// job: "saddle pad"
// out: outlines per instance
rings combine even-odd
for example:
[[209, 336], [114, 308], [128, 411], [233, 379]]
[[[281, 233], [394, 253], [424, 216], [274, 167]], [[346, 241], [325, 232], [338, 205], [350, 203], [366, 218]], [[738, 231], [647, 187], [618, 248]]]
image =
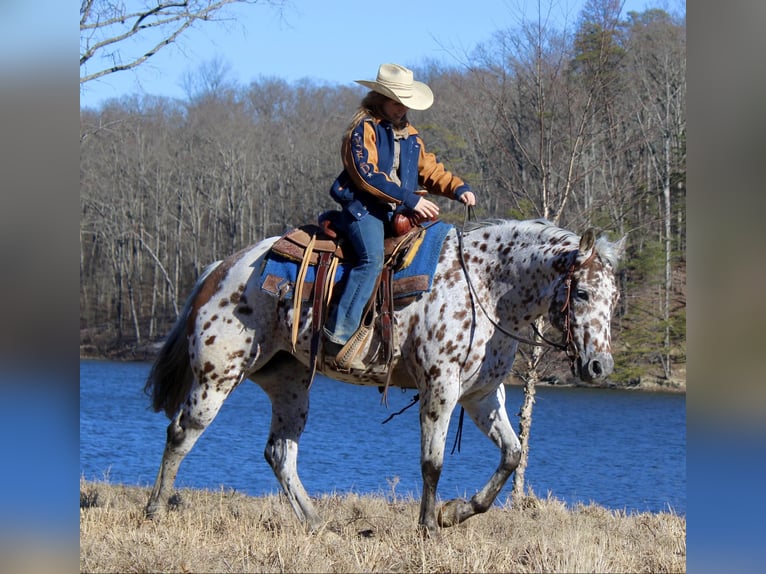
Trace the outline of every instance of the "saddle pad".
[[[413, 259], [407, 266], [395, 272], [393, 280], [394, 300], [416, 296], [431, 289], [434, 275], [445, 237], [453, 226], [440, 221], [427, 227], [422, 242]], [[269, 251], [265, 260], [260, 279], [260, 285], [262, 290], [285, 299], [292, 299], [299, 267], [299, 263]], [[310, 300], [313, 295], [313, 285], [316, 275], [316, 265], [310, 265], [306, 273], [303, 300]], [[345, 264], [339, 264], [335, 276], [336, 283], [342, 281], [351, 267]]]

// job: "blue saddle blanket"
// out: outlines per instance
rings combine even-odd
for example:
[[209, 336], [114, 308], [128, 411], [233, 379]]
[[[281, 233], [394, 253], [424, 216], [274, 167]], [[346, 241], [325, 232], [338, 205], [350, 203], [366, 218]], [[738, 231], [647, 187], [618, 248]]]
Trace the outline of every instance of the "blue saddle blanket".
[[[418, 295], [431, 289], [435, 271], [446, 235], [454, 227], [450, 224], [438, 221], [427, 227], [422, 241], [412, 261], [405, 267], [395, 272], [393, 277], [394, 299], [401, 299]], [[273, 295], [288, 299], [292, 299], [300, 264], [270, 251], [266, 258], [260, 278], [261, 289]], [[334, 281], [341, 282], [351, 267], [345, 264], [338, 264]], [[306, 271], [305, 283], [313, 285], [316, 275], [316, 266], [312, 265]], [[303, 299], [309, 300], [311, 289], [304, 289]]]

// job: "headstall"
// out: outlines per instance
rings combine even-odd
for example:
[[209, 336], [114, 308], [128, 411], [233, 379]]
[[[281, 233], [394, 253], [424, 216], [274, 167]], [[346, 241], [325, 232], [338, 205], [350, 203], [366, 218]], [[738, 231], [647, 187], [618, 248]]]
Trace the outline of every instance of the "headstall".
[[471, 280], [463, 252], [463, 238], [466, 222], [470, 208], [466, 207], [466, 216], [463, 223], [463, 230], [459, 230], [457, 234], [458, 240], [459, 259], [467, 281], [472, 302], [476, 301], [486, 317], [495, 328], [504, 334], [522, 343], [535, 346], [542, 346], [546, 344], [559, 350], [564, 351], [570, 363], [571, 371], [575, 374], [575, 364], [579, 354], [574, 344], [573, 329], [570, 318], [573, 276], [576, 270], [587, 265], [595, 258], [596, 252], [595, 247], [588, 258], [578, 266], [576, 262], [577, 252], [574, 253], [574, 258], [568, 269], [564, 283], [566, 287], [566, 298], [559, 312], [563, 315], [563, 343], [558, 343], [550, 340], [543, 335], [532, 322], [532, 328], [540, 341], [527, 339], [502, 327], [496, 320], [491, 317], [478, 296]]

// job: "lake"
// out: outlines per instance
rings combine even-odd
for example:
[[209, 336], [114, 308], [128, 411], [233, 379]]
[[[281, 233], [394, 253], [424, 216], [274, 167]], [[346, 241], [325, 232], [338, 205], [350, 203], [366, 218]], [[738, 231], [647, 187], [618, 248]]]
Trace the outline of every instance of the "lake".
[[[686, 515], [686, 412], [685, 395], [599, 389], [538, 387], [534, 409], [526, 484], [540, 498], [549, 494], [570, 504], [594, 502], [611, 509], [654, 512], [671, 510]], [[418, 408], [414, 406], [384, 425], [382, 421], [411, 402], [415, 391], [389, 390], [389, 407], [382, 406], [378, 389], [345, 384], [318, 375], [312, 389], [310, 418], [301, 440], [298, 466], [304, 486], [311, 495], [348, 492], [420, 497]], [[153, 485], [162, 455], [168, 418], [151, 410], [142, 389], [151, 364], [80, 360], [80, 474], [84, 479], [140, 486]], [[278, 493], [280, 488], [263, 455], [270, 419], [270, 404], [264, 392], [249, 380], [236, 389], [181, 466], [175, 486], [210, 489], [233, 489], [254, 496]], [[460, 453], [451, 454], [459, 416], [458, 408], [452, 418], [438, 498], [469, 497], [482, 487], [499, 462], [499, 450], [465, 417]], [[507, 387], [507, 409], [516, 430], [523, 397], [522, 388]], [[510, 479], [496, 501], [502, 505], [511, 494], [512, 483]]]

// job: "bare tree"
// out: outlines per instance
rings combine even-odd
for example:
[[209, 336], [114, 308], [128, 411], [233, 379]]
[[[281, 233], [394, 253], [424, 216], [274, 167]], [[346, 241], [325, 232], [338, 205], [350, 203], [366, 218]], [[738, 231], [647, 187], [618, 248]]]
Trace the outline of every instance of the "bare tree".
[[[498, 52], [490, 67], [497, 79], [489, 84], [496, 99], [496, 120], [493, 136], [501, 153], [496, 159], [513, 168], [507, 171], [507, 192], [513, 197], [520, 217], [538, 216], [560, 224], [590, 225], [595, 212], [596, 190], [584, 186], [588, 174], [602, 167], [602, 163], [587, 162], [586, 150], [608, 134], [606, 118], [613, 114], [612, 103], [621, 52], [616, 40], [621, 5], [618, 0], [588, 0], [575, 35], [553, 29], [541, 8], [536, 20], [523, 22], [518, 30], [499, 35], [494, 45]], [[520, 353], [523, 359], [516, 375], [524, 381], [524, 402], [520, 411], [519, 436], [522, 450], [520, 462], [514, 474], [513, 497], [523, 497], [536, 383], [541, 379], [543, 352], [542, 347], [533, 347], [527, 352], [524, 348]], [[543, 332], [544, 325], [541, 319], [537, 325], [538, 332]]]
[[[659, 363], [663, 318], [658, 296], [663, 293], [668, 264], [661, 257], [671, 230], [681, 263], [685, 246], [683, 179], [685, 175], [685, 83], [676, 70], [683, 70], [685, 53], [676, 51], [686, 24], [648, 14], [630, 17], [614, 27], [612, 0], [591, 3], [573, 35], [533, 22], [499, 36], [463, 68], [422, 67], [420, 73], [439, 96], [433, 108], [413, 115], [413, 121], [445, 165], [466, 178], [481, 196], [479, 216], [525, 218], [545, 215], [574, 230], [589, 225], [631, 233], [631, 251], [624, 270], [621, 302], [631, 301], [632, 314], [622, 302], [615, 383], [631, 381]], [[317, 85], [307, 80], [292, 85], [277, 78], [263, 79], [243, 87], [229, 79], [226, 61], [214, 58], [186, 77], [187, 99], [130, 96], [110, 101], [98, 110], [81, 109], [80, 173], [81, 191], [81, 322], [85, 342], [105, 350], [153, 340], [172, 326], [182, 300], [206, 264], [260, 238], [276, 235], [297, 224], [314, 220], [319, 212], [336, 206], [326, 191], [340, 170], [339, 139], [361, 98], [360, 88]], [[560, 354], [522, 345], [516, 362], [520, 379], [564, 374]], [[674, 301], [681, 307], [669, 308], [675, 354], [684, 328], [685, 300]], [[464, 212], [447, 203], [443, 214], [457, 224]], [[675, 223], [667, 230], [667, 191]], [[666, 159], [667, 131], [670, 135], [670, 165]], [[527, 432], [532, 419], [524, 415]], [[530, 381], [530, 405], [535, 385]]]
[[[109, 0], [82, 0], [80, 12], [80, 84], [117, 72], [131, 69], [139, 66], [165, 47], [173, 43], [188, 29], [198, 22], [225, 20], [224, 8], [236, 4], [257, 4], [259, 0], [137, 0], [126, 3]], [[287, 4], [286, 0], [261, 0], [281, 10]]]
[[671, 294], [673, 290], [672, 258], [673, 220], [673, 205], [671, 194], [673, 187], [683, 188], [683, 178], [681, 174], [685, 172], [686, 140], [685, 127], [686, 71], [685, 30], [666, 12], [659, 10], [650, 10], [641, 14], [630, 13], [630, 24], [633, 30], [631, 51], [635, 82], [635, 100], [636, 118], [641, 128], [651, 167], [649, 181], [652, 188], [656, 182], [661, 206], [659, 217], [663, 220], [664, 280], [661, 310], [664, 325], [663, 352], [660, 356], [665, 379], [672, 375], [671, 349]]

